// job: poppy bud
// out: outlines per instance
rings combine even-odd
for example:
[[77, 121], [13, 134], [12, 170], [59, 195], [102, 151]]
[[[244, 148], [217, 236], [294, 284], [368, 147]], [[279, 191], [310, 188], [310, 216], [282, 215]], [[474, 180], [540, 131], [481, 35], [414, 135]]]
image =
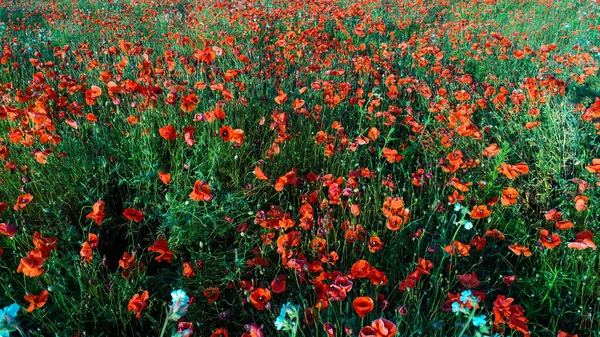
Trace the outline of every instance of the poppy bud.
[[229, 312], [227, 311], [223, 311], [219, 313], [219, 319], [222, 321], [226, 321], [230, 320], [231, 316]]
[[403, 306], [398, 306], [397, 309], [399, 315], [403, 316], [407, 315], [408, 311], [407, 307]]
[[195, 263], [197, 267], [197, 268], [201, 269], [203, 268], [203, 264], [204, 264], [203, 260], [196, 260]]

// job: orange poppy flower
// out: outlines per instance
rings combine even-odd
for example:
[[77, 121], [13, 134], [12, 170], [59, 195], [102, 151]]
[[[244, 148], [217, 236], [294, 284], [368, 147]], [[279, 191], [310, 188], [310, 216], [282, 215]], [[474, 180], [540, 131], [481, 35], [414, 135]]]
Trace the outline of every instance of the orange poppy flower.
[[558, 221], [562, 219], [562, 215], [561, 212], [560, 212], [555, 209], [551, 209], [545, 213], [545, 219], [549, 221]]
[[56, 244], [57, 238], [47, 238], [43, 236], [38, 232], [34, 232], [33, 239], [34, 246], [40, 251], [41, 255], [43, 258], [47, 258], [50, 252], [51, 252], [56, 249]]
[[92, 207], [92, 212], [88, 213], [86, 217], [86, 218], [91, 219], [95, 222], [100, 226], [105, 216], [105, 212], [104, 210], [105, 204], [102, 200], [98, 200]]
[[172, 125], [168, 125], [159, 129], [159, 133], [161, 136], [162, 137], [167, 140], [173, 140], [179, 137], [178, 133]]
[[540, 242], [544, 247], [548, 249], [552, 249], [558, 246], [561, 242], [561, 238], [558, 234], [554, 233], [550, 235], [549, 231], [545, 229], [541, 229], [543, 230], [540, 230]]
[[367, 314], [373, 310], [374, 306], [374, 302], [371, 298], [367, 296], [362, 296], [364, 297], [359, 297], [355, 298], [352, 304], [354, 309], [359, 316], [359, 317], [364, 318]]
[[126, 121], [132, 125], [138, 124], [140, 120], [138, 116], [131, 115], [126, 118]]
[[492, 143], [494, 144], [491, 144], [483, 150], [482, 155], [486, 157], [493, 157], [500, 153], [501, 151], [497, 144], [496, 143]]
[[595, 158], [593, 159], [592, 160], [592, 165], [589, 165], [585, 167], [586, 170], [591, 173], [595, 173], [600, 172], [600, 159], [596, 158]]
[[261, 310], [261, 311], [265, 309], [265, 305], [268, 303], [271, 298], [271, 291], [265, 288], [258, 288], [256, 289], [250, 293], [250, 299], [251, 303], [255, 306], [256, 309]]
[[193, 190], [189, 195], [192, 200], [199, 201], [203, 200], [207, 202], [211, 201], [213, 197], [211, 193], [211, 187], [203, 181], [197, 179], [194, 185]]
[[508, 206], [517, 203], [516, 197], [518, 196], [518, 191], [512, 187], [508, 187], [502, 191], [501, 204], [504, 206]]
[[144, 215], [142, 211], [132, 208], [128, 208], [124, 210], [122, 214], [129, 220], [134, 221], [139, 223], [143, 219]]
[[597, 248], [595, 244], [592, 240], [593, 236], [592, 232], [588, 230], [585, 230], [576, 234], [577, 237], [575, 242], [570, 242], [568, 245], [569, 248], [574, 249], [583, 250], [589, 248], [593, 250]]
[[395, 231], [399, 230], [402, 226], [404, 222], [403, 223], [403, 219], [399, 216], [395, 215], [389, 217], [386, 223], [386, 227], [390, 230]]
[[152, 246], [148, 248], [148, 251], [151, 251], [160, 253], [161, 254], [154, 259], [159, 262], [164, 261], [171, 263], [173, 257], [173, 253], [169, 248], [167, 241], [163, 238], [161, 238], [155, 242]]
[[529, 169], [526, 163], [522, 162], [521, 162], [514, 165], [506, 164], [508, 163], [503, 163], [499, 166], [498, 171], [502, 174], [506, 176], [507, 178], [512, 180], [521, 175], [529, 172]]
[[457, 253], [462, 256], [470, 256], [469, 250], [471, 249], [471, 246], [467, 244], [464, 244], [456, 240], [455, 239], [452, 244], [445, 247], [444, 246], [444, 251], [445, 251], [453, 256], [456, 252]]
[[574, 223], [568, 220], [560, 220], [555, 223], [556, 227], [561, 230], [565, 230], [574, 227]]
[[485, 236], [489, 236], [500, 240], [505, 240], [505, 238], [504, 234], [496, 229], [492, 229], [494, 230], [487, 230], [485, 234]]
[[33, 196], [30, 194], [26, 194], [19, 196], [15, 205], [14, 206], [14, 210], [22, 209], [26, 207], [28, 203], [29, 203], [33, 200]]
[[234, 145], [238, 146], [242, 144], [246, 137], [244, 134], [244, 131], [240, 129], [234, 129], [233, 132], [231, 139], [231, 140], [234, 144]]
[[31, 277], [35, 277], [39, 276], [45, 272], [41, 269], [45, 260], [42, 256], [42, 252], [38, 250], [30, 250], [26, 258], [21, 258], [20, 263], [17, 270], [18, 273], [23, 272], [27, 276]]
[[530, 130], [542, 124], [540, 123], [542, 122], [536, 121], [532, 122], [527, 122], [524, 127], [529, 130]]
[[401, 155], [399, 155], [397, 150], [391, 149], [390, 149], [386, 147], [382, 149], [382, 156], [390, 163], [398, 162], [405, 158]]
[[520, 245], [521, 244], [513, 244], [508, 247], [512, 252], [518, 256], [523, 255], [526, 257], [531, 256], [532, 254], [528, 247]]
[[183, 275], [187, 278], [189, 278], [195, 276], [196, 274], [191, 263], [187, 262], [186, 261], [183, 265]]
[[390, 337], [394, 336], [397, 332], [397, 328], [395, 324], [392, 322], [388, 320], [383, 318], [379, 318], [371, 323], [371, 327], [375, 330], [376, 334], [377, 337]]
[[123, 256], [119, 261], [119, 266], [124, 269], [128, 269], [132, 264], [134, 262], [135, 256], [134, 254], [129, 254], [128, 252], [124, 252]]
[[136, 318], [140, 319], [142, 310], [148, 305], [147, 300], [149, 296], [148, 295], [148, 291], [143, 291], [142, 295], [136, 294], [131, 298], [128, 304], [128, 311], [134, 311], [136, 314]]
[[92, 253], [93, 255], [92, 249], [89, 243], [87, 241], [83, 243], [80, 252], [81, 257], [85, 258], [88, 262], [91, 262], [92, 260]]
[[280, 105], [286, 101], [288, 97], [282, 90], [278, 90], [279, 95], [274, 98], [275, 102]]
[[160, 172], [158, 173], [159, 179], [160, 179], [162, 183], [166, 185], [170, 183], [171, 179], [171, 175], [168, 173]]
[[575, 205], [575, 209], [579, 212], [583, 211], [588, 209], [588, 197], [586, 196], [576, 196], [574, 199]]
[[253, 172], [255, 175], [257, 179], [265, 181], [269, 181], [269, 179], [260, 167], [256, 166]]
[[491, 213], [491, 212], [487, 207], [486, 205], [477, 205], [479, 206], [474, 206], [471, 212], [470, 213], [470, 217], [473, 219], [480, 219], [487, 218]]
[[48, 290], [44, 290], [38, 295], [29, 294], [24, 296], [24, 299], [30, 303], [29, 308], [28, 306], [27, 312], [31, 312], [35, 310], [37, 308], [42, 308], [46, 303], [48, 299], [49, 295]]
[[561, 330], [559, 330], [558, 333], [557, 337], [578, 337], [578, 335], [577, 334], [573, 335], [567, 333]]

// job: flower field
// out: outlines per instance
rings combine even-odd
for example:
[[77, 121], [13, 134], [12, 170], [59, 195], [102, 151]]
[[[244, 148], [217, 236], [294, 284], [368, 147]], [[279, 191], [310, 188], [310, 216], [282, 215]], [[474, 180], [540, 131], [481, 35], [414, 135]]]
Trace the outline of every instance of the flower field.
[[599, 1], [455, 0], [0, 0], [0, 336], [60, 336], [367, 337], [600, 336], [600, 257], [595, 242], [600, 242], [600, 13]]

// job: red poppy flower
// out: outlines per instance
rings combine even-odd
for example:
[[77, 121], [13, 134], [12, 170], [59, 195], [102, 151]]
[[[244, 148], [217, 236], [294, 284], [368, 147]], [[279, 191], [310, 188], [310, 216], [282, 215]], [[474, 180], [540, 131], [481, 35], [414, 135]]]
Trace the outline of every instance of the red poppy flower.
[[271, 289], [273, 293], [281, 293], [285, 291], [286, 289], [286, 279], [285, 275], [280, 274], [275, 277], [275, 278], [271, 283]]
[[128, 311], [134, 311], [136, 314], [136, 318], [140, 319], [142, 310], [148, 305], [147, 301], [148, 297], [148, 291], [143, 291], [142, 295], [136, 294], [131, 298], [128, 304]]
[[159, 262], [164, 261], [171, 263], [173, 257], [173, 253], [169, 248], [167, 241], [163, 238], [162, 238], [158, 240], [152, 246], [148, 248], [148, 251], [152, 251], [160, 253], [161, 254], [154, 259]]
[[367, 296], [362, 296], [364, 297], [359, 297], [355, 298], [352, 304], [354, 309], [359, 316], [359, 317], [364, 318], [367, 314], [373, 310], [374, 306], [374, 302], [371, 298]]
[[189, 195], [192, 200], [199, 201], [204, 201], [209, 202], [211, 201], [213, 197], [211, 193], [211, 188], [208, 184], [203, 181], [197, 179], [194, 185], [193, 190]]
[[233, 136], [233, 128], [229, 126], [224, 126], [219, 129], [219, 134], [222, 139], [227, 142], [232, 140]]
[[221, 293], [218, 287], [211, 287], [211, 288], [207, 288], [203, 293], [206, 298], [208, 299], [208, 303], [211, 304], [215, 302], [219, 297]]
[[30, 194], [26, 194], [18, 197], [17, 200], [16, 204], [14, 206], [14, 210], [22, 209], [26, 207], [28, 203], [29, 203], [33, 200], [33, 196]]
[[354, 263], [348, 276], [352, 279], [357, 279], [364, 278], [368, 277], [370, 264], [365, 260], [360, 260], [355, 263]]
[[359, 332], [359, 337], [378, 337], [377, 333], [374, 328], [373, 328], [370, 326], [364, 326]]
[[140, 210], [139, 210], [132, 208], [128, 208], [124, 210], [122, 214], [129, 220], [134, 221], [139, 223], [143, 219], [144, 215], [144, 213]]
[[86, 218], [91, 219], [95, 222], [100, 226], [105, 216], [105, 212], [104, 210], [105, 204], [102, 200], [98, 200], [92, 207], [92, 212], [88, 213], [86, 217]]
[[227, 337], [229, 336], [228, 329], [217, 328], [213, 333], [211, 336], [212, 337]]
[[24, 299], [30, 303], [29, 308], [28, 306], [27, 312], [31, 312], [35, 310], [37, 308], [42, 308], [46, 303], [48, 299], [49, 294], [47, 290], [44, 290], [38, 295], [29, 294], [24, 296]]
[[385, 242], [382, 242], [378, 236], [374, 236], [370, 238], [368, 242], [369, 251], [372, 253], [374, 253], [378, 251], [383, 247], [384, 243]]
[[461, 274], [457, 275], [459, 281], [464, 287], [469, 288], [475, 288], [479, 286], [480, 282], [475, 272], [470, 273], [472, 274]]
[[17, 228], [16, 226], [12, 225], [9, 223], [0, 223], [0, 234], [2, 234], [7, 236], [10, 238], [14, 236], [16, 234]]
[[271, 293], [268, 289], [264, 288], [258, 288], [251, 292], [250, 295], [250, 300], [253, 305], [254, 305], [256, 309], [260, 310], [264, 310], [265, 309], [265, 305], [268, 303], [271, 298]]

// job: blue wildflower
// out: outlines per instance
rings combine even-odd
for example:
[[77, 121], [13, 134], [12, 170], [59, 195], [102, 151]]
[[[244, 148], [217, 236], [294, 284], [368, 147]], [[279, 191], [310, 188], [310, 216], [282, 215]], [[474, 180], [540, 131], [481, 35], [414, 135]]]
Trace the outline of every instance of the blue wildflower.
[[20, 309], [19, 305], [15, 303], [11, 304], [11, 305], [0, 310], [0, 337], [8, 337], [10, 332], [16, 330], [18, 326], [16, 319], [17, 314]]
[[469, 300], [472, 293], [470, 290], [466, 290], [461, 293], [460, 300], [462, 303], [467, 304]]
[[479, 326], [487, 324], [486, 323], [486, 317], [485, 315], [482, 315], [474, 317], [472, 322], [475, 327], [479, 327]]
[[460, 306], [459, 302], [453, 302], [452, 305], [452, 310], [457, 316], [460, 310]]
[[172, 304], [170, 307], [170, 312], [169, 319], [176, 321], [186, 314], [188, 309], [189, 301], [190, 300], [185, 291], [180, 289], [174, 291], [171, 293], [172, 299]]

